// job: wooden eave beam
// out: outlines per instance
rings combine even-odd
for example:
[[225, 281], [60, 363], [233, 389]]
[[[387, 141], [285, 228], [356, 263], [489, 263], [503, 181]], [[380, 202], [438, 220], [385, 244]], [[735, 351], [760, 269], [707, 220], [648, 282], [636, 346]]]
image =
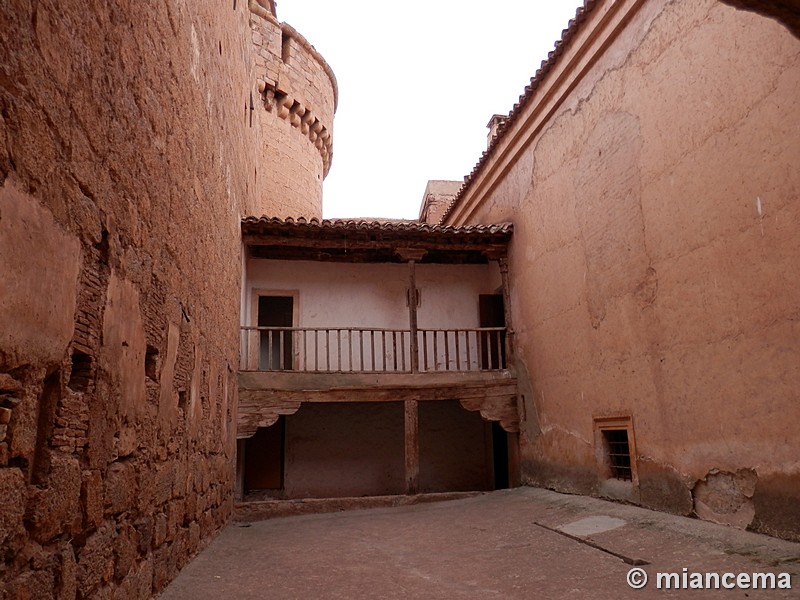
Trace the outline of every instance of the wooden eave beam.
[[463, 241], [443, 240], [409, 240], [405, 239], [393, 240], [350, 239], [340, 240], [297, 238], [278, 238], [255, 235], [244, 235], [243, 239], [244, 245], [265, 248], [286, 248], [328, 250], [334, 251], [341, 250], [386, 250], [409, 249], [413, 248], [430, 252], [449, 252], [472, 251], [494, 256], [505, 255], [507, 248], [508, 240], [502, 239], [487, 241], [467, 240]]
[[327, 245], [337, 246], [358, 243], [376, 244], [384, 246], [412, 248], [416, 247], [464, 245], [478, 248], [483, 247], [492, 247], [496, 245], [507, 245], [511, 238], [511, 234], [474, 234], [453, 236], [447, 235], [388, 235], [379, 233], [357, 232], [345, 236], [341, 235], [335, 236], [325, 235], [305, 236], [279, 235], [247, 232], [242, 234], [242, 238], [246, 243], [257, 244], [282, 245], [308, 245], [312, 246]]

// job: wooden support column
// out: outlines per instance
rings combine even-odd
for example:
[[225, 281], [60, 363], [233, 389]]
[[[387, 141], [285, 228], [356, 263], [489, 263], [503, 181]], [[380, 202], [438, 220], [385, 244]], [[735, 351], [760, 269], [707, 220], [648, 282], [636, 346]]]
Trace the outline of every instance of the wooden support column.
[[514, 370], [514, 357], [513, 353], [514, 349], [514, 332], [512, 320], [511, 305], [510, 288], [507, 257], [504, 256], [497, 259], [501, 276], [505, 326], [507, 330], [506, 337], [506, 356], [507, 368]]
[[243, 502], [245, 492], [244, 488], [245, 480], [245, 455], [246, 439], [237, 439], [236, 442], [237, 447], [236, 456], [236, 468], [235, 491], [235, 499]]
[[521, 483], [521, 467], [519, 441], [519, 433], [517, 432], [507, 434], [508, 444], [508, 454], [509, 486], [510, 488], [520, 487]]
[[418, 493], [419, 467], [419, 437], [418, 404], [418, 400], [405, 400], [405, 492], [410, 495]]
[[417, 373], [419, 370], [419, 351], [418, 344], [417, 303], [418, 293], [416, 284], [415, 265], [425, 255], [426, 251], [418, 249], [397, 249], [397, 254], [409, 264], [409, 284], [408, 295], [410, 342], [411, 373]]
[[[514, 355], [514, 334], [511, 309], [510, 282], [508, 267], [508, 260], [506, 256], [498, 257], [498, 264], [500, 269], [503, 295], [504, 315], [507, 330], [506, 339], [506, 347], [507, 367], [515, 372]], [[521, 486], [521, 466], [519, 440], [519, 432], [508, 433], [509, 486], [513, 488]], [[524, 413], [524, 406], [519, 406], [524, 400], [523, 396], [517, 395], [517, 413]]]
[[415, 260], [409, 260], [409, 295], [408, 299], [409, 307], [410, 340], [411, 366], [412, 373], [417, 373], [419, 370], [419, 356], [417, 334], [418, 327], [417, 320], [417, 293], [415, 273]]

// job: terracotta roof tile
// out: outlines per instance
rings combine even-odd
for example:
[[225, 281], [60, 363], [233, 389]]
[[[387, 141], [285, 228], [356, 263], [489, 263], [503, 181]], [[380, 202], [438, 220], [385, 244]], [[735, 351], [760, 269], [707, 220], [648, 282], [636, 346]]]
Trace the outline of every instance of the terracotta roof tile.
[[423, 223], [416, 221], [371, 220], [363, 219], [324, 219], [299, 217], [295, 219], [291, 217], [283, 219], [276, 217], [247, 217], [242, 220], [242, 225], [245, 229], [255, 226], [264, 226], [284, 229], [297, 228], [327, 230], [341, 230], [387, 232], [425, 232], [433, 234], [449, 234], [458, 235], [481, 234], [506, 234], [510, 235], [513, 231], [513, 225], [509, 222], [504, 223], [484, 225], [446, 226]]

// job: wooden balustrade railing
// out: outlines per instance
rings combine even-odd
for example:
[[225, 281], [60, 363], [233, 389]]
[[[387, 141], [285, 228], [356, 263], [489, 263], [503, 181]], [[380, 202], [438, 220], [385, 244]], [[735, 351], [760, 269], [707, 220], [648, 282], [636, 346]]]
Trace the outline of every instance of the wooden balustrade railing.
[[346, 372], [372, 372], [379, 373], [501, 370], [506, 368], [506, 329], [502, 327], [459, 329], [418, 329], [417, 334], [417, 361], [412, 361], [411, 330], [372, 328], [311, 328], [246, 326], [242, 328], [242, 368], [246, 371], [290, 371], [339, 373]]

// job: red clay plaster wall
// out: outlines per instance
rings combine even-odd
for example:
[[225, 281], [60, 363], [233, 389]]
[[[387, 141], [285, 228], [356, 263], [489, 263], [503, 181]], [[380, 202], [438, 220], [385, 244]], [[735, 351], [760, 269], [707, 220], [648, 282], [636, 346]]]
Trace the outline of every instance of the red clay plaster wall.
[[[527, 142], [495, 186], [484, 193], [472, 214], [456, 214], [455, 223], [514, 221], [515, 232], [510, 259], [512, 305], [521, 378], [529, 379], [522, 439], [524, 481], [570, 492], [598, 493], [600, 481], [593, 423], [594, 416], [631, 415], [635, 432], [639, 485], [632, 498], [646, 506], [750, 527], [774, 535], [800, 540], [800, 469], [796, 441], [800, 418], [799, 277], [800, 165], [800, 42], [778, 22], [710, 0], [651, 1], [646, 2], [582, 76], [570, 71], [555, 91], [563, 98], [539, 129], [525, 134]], [[569, 48], [558, 64], [571, 64]], [[607, 3], [599, 3], [595, 15], [602, 13]]]

